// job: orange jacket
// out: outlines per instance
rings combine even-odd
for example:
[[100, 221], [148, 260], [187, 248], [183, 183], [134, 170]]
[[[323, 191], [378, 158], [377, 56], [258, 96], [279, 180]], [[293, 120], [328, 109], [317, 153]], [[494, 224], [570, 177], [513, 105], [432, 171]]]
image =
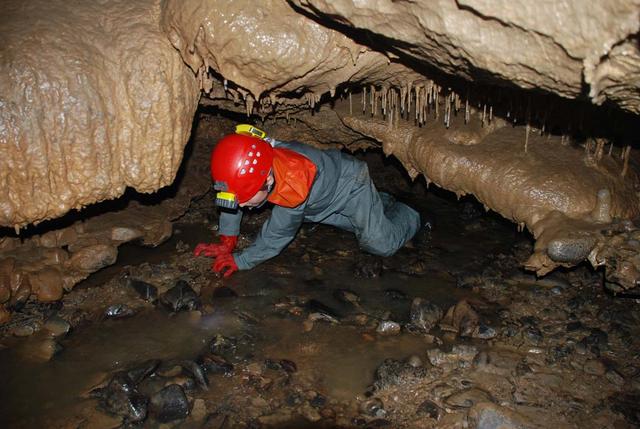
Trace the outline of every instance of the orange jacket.
[[314, 163], [304, 156], [291, 150], [282, 148], [274, 148], [273, 169], [275, 181], [274, 189], [268, 197], [268, 201], [277, 205], [289, 208], [297, 207], [307, 199], [317, 172], [317, 169]]

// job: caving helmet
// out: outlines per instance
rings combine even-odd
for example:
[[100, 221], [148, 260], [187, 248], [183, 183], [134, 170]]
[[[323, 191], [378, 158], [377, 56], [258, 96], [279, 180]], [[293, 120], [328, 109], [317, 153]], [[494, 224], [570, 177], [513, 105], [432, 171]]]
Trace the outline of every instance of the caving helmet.
[[211, 156], [211, 172], [214, 183], [214, 189], [218, 191], [215, 203], [222, 208], [236, 209], [238, 205], [251, 199], [264, 185], [272, 168], [273, 156], [273, 149], [269, 143], [261, 138], [243, 133], [238, 133], [238, 127], [235, 134], [227, 135], [220, 140], [213, 150]]

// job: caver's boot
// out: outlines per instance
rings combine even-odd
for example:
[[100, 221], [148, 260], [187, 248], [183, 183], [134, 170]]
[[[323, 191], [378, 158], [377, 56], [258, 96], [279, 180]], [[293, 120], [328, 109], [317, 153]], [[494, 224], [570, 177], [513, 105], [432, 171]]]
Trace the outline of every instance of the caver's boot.
[[434, 229], [434, 223], [435, 218], [431, 213], [424, 211], [420, 212], [421, 227], [414, 236], [411, 241], [412, 247], [421, 248], [426, 247], [431, 240], [431, 236]]

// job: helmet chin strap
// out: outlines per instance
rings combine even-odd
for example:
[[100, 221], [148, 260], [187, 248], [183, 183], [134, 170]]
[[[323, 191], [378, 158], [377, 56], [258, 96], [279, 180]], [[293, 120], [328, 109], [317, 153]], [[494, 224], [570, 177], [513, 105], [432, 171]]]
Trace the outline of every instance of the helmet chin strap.
[[[269, 185], [268, 181], [270, 181], [267, 179], [259, 191], [266, 191], [268, 195], [271, 193], [274, 187], [275, 183], [275, 179], [272, 175], [272, 170], [270, 170], [268, 177], [273, 177], [273, 179]], [[260, 204], [254, 207], [249, 208], [251, 209], [257, 209], [262, 207], [267, 202], [268, 198], [265, 198]]]

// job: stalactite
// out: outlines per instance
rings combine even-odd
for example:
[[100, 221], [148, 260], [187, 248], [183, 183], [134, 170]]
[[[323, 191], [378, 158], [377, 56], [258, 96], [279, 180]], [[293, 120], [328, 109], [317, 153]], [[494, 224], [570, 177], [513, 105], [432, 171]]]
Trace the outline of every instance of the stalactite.
[[469, 104], [468, 97], [465, 102], [464, 122], [466, 124], [470, 123], [469, 122], [470, 117]]
[[353, 115], [352, 104], [352, 95], [350, 89], [349, 92], [349, 114], [352, 115]]
[[245, 99], [246, 113], [248, 118], [252, 114], [254, 105], [254, 100], [252, 96], [250, 95], [248, 95]]
[[367, 90], [366, 86], [363, 87], [362, 98], [363, 103], [362, 112], [364, 114], [366, 114], [366, 104], [367, 94]]
[[629, 160], [630, 158], [631, 146], [626, 146], [624, 150], [623, 151], [623, 160], [624, 158], [622, 173], [621, 171], [621, 176], [625, 176], [628, 170]]

